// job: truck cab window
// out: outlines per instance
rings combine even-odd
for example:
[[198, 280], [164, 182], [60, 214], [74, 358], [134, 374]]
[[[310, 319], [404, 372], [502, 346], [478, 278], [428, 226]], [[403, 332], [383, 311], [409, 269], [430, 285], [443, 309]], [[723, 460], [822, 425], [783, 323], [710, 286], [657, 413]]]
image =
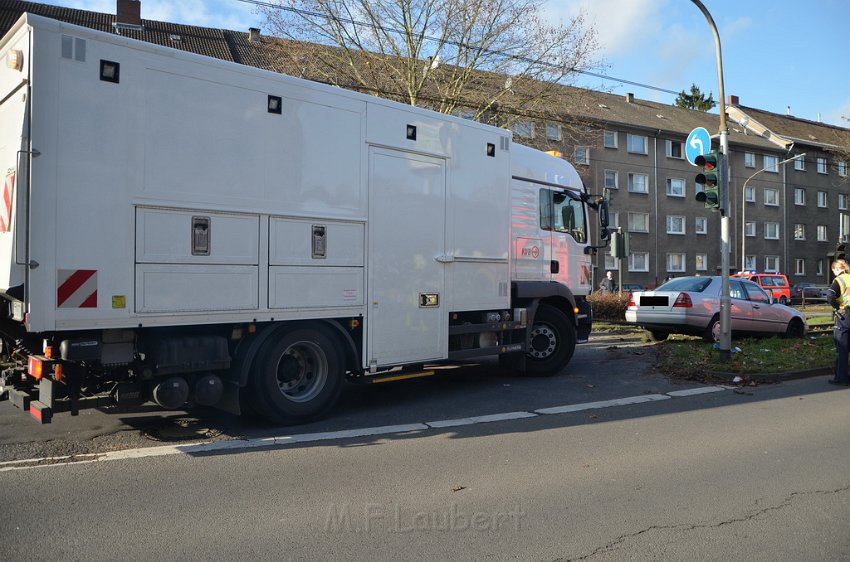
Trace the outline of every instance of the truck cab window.
[[540, 192], [540, 227], [544, 230], [551, 230], [568, 234], [578, 242], [583, 244], [587, 239], [583, 203], [568, 192], [555, 191], [543, 188]]

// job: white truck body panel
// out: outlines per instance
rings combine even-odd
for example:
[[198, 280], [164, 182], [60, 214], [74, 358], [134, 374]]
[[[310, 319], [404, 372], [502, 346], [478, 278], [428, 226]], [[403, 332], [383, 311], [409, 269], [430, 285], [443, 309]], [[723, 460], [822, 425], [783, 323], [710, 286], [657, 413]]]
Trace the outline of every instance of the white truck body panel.
[[[0, 157], [0, 169], [29, 179], [14, 190], [12, 229], [0, 233], [0, 288], [6, 291], [25, 283], [26, 328], [32, 332], [347, 317], [362, 317], [365, 329], [363, 366], [388, 365], [446, 358], [449, 312], [509, 308], [511, 272], [519, 279], [549, 280], [545, 259], [562, 251], [538, 225], [537, 196], [531, 187], [522, 194], [529, 209], [510, 212], [512, 151], [519, 156], [508, 131], [332, 87], [136, 41], [26, 14], [0, 45], [0, 56], [12, 48], [24, 52], [25, 70], [0, 70]], [[540, 162], [529, 148], [514, 165], [513, 174], [580, 189], [565, 162], [543, 154], [543, 165], [556, 168], [552, 175], [531, 169]], [[101, 60], [120, 63], [119, 83], [99, 80]], [[27, 171], [27, 158], [16, 164], [17, 151], [31, 148], [39, 153]], [[269, 95], [281, 97], [282, 114], [268, 112]], [[521, 256], [530, 239], [540, 246], [537, 256]], [[405, 137], [408, 126], [416, 127], [416, 140]]]

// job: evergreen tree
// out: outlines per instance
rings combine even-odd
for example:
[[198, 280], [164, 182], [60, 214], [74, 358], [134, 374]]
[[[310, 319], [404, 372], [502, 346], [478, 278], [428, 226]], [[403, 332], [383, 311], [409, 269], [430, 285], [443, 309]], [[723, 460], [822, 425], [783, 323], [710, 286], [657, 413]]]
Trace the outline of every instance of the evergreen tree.
[[680, 92], [675, 101], [675, 105], [679, 107], [698, 110], [706, 112], [718, 105], [714, 100], [711, 92], [707, 98], [695, 84], [692, 84], [689, 95], [684, 90]]

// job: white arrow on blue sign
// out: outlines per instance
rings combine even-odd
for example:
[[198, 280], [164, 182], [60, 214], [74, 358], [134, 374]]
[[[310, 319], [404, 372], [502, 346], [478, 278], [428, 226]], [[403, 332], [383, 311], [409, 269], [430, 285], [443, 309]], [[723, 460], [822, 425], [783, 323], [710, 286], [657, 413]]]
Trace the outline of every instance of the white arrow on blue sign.
[[711, 149], [711, 138], [709, 133], [704, 127], [698, 127], [691, 131], [686, 140], [685, 147], [686, 158], [689, 163], [695, 166], [695, 157], [707, 154]]

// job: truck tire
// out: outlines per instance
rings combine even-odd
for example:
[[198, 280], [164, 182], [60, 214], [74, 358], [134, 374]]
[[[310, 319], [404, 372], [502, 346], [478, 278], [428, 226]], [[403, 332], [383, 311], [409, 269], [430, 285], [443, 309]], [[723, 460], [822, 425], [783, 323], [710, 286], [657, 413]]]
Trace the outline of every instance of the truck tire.
[[252, 406], [259, 415], [275, 423], [286, 424], [302, 423], [322, 416], [335, 404], [341, 393], [344, 380], [344, 369], [337, 343], [330, 332], [318, 326], [298, 328], [284, 333], [281, 337], [271, 339], [265, 343], [254, 364], [251, 375]]
[[566, 314], [553, 306], [541, 303], [535, 315], [527, 354], [526, 369], [526, 374], [533, 376], [551, 376], [561, 371], [569, 362], [575, 350], [576, 342], [576, 328], [569, 320]]

